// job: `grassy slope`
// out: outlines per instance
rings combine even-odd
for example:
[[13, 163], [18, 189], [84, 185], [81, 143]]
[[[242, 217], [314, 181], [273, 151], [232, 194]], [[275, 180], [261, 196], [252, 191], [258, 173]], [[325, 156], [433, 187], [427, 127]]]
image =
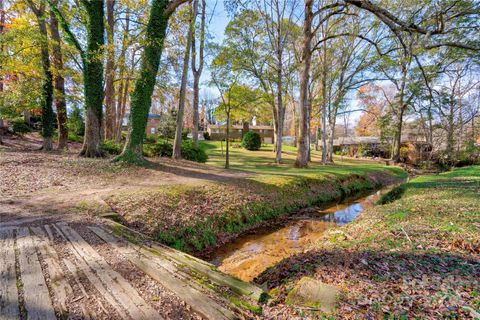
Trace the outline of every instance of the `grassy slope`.
[[365, 211], [358, 220], [340, 229], [326, 234], [325, 239], [309, 252], [286, 260], [274, 268], [267, 271], [256, 280], [260, 283], [267, 283], [278, 296], [279, 301], [283, 301], [289, 289], [303, 276], [311, 276], [344, 289], [345, 297], [341, 300], [336, 316], [342, 317], [366, 315], [379, 318], [419, 317], [438, 318], [465, 318], [472, 315], [471, 310], [480, 310], [480, 264], [479, 260], [480, 246], [480, 166], [459, 169], [439, 175], [418, 177], [406, 184], [401, 198], [385, 205], [379, 205]]
[[[203, 250], [207, 247], [221, 243], [231, 236], [250, 228], [261, 222], [309, 205], [337, 200], [343, 196], [374, 187], [405, 174], [401, 169], [374, 164], [357, 162], [325, 166], [315, 165], [308, 169], [295, 169], [292, 165], [294, 156], [286, 154], [286, 163], [278, 166], [272, 163], [273, 153], [267, 150], [254, 152], [235, 148], [231, 155], [234, 168], [255, 171], [247, 178], [234, 178], [220, 181], [211, 181], [196, 185], [181, 185], [152, 188], [114, 195], [105, 200], [124, 218], [124, 223], [152, 236], [162, 242], [183, 250]], [[221, 165], [222, 159], [219, 143], [208, 142], [201, 145], [209, 152], [209, 165]]]

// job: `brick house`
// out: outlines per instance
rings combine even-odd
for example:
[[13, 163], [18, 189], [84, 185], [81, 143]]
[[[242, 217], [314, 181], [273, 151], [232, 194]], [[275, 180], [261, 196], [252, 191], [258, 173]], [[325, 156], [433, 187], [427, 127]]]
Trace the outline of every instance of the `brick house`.
[[[145, 132], [146, 135], [153, 135], [158, 134], [158, 129], [162, 120], [162, 116], [161, 115], [149, 113], [148, 118], [147, 124]], [[123, 119], [122, 125], [124, 130], [127, 130], [129, 123], [129, 114], [126, 114]]]
[[[243, 136], [244, 132], [251, 131], [255, 132], [259, 134], [261, 138], [263, 143], [273, 143], [274, 137], [274, 130], [272, 126], [262, 125], [249, 126], [237, 125], [231, 125], [229, 135], [232, 140], [241, 140]], [[210, 139], [216, 141], [224, 140], [226, 137], [226, 125], [211, 125], [210, 123], [207, 127], [207, 131], [210, 135]]]

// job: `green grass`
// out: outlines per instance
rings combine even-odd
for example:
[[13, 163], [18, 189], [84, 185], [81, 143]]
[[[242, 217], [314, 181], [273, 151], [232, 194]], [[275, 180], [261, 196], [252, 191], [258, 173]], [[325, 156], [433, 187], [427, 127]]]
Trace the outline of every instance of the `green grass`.
[[477, 229], [480, 224], [480, 166], [463, 167], [437, 175], [420, 176], [397, 188], [392, 190], [392, 196], [386, 195], [384, 203], [366, 211], [363, 219], [347, 227], [347, 231], [358, 235], [354, 240], [344, 243], [350, 246], [360, 245], [364, 247], [378, 248], [387, 242], [391, 245], [392, 234], [398, 236], [400, 241], [395, 241], [395, 247], [405, 249], [426, 248], [433, 251], [450, 250], [470, 251], [480, 250], [480, 234]]
[[[236, 147], [230, 147], [230, 168], [263, 174], [279, 176], [294, 176], [317, 177], [320, 175], [334, 175], [363, 174], [380, 170], [387, 170], [398, 176], [405, 177], [405, 172], [398, 167], [388, 166], [370, 161], [344, 160], [343, 161], [339, 158], [335, 159], [335, 164], [330, 164], [326, 166], [321, 164], [321, 152], [312, 150], [312, 161], [307, 169], [294, 168], [294, 165], [297, 148], [292, 146], [283, 145], [282, 164], [276, 164], [273, 149], [273, 145], [267, 144], [257, 151], [249, 151], [243, 148]], [[201, 141], [199, 147], [206, 151], [208, 158], [207, 164], [219, 167], [224, 167], [225, 161], [225, 142], [213, 141]], [[231, 146], [239, 145], [241, 143], [231, 143]], [[223, 146], [223, 155], [222, 152], [222, 144]]]

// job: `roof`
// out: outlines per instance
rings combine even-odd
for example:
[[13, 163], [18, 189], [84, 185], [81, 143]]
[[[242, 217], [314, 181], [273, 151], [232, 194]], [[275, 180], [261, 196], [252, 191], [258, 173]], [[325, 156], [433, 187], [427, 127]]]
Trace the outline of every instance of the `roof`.
[[[382, 143], [381, 139], [379, 137], [373, 136], [354, 136], [352, 137], [344, 137], [336, 139], [334, 139], [333, 144], [335, 146], [348, 145], [371, 144], [377, 144]], [[423, 140], [411, 139], [410, 137], [402, 135], [401, 143], [407, 143], [409, 142], [417, 144], [427, 144], [427, 142]]]
[[369, 144], [380, 143], [380, 139], [379, 137], [371, 136], [360, 136], [358, 137], [344, 137], [336, 139], [334, 139], [333, 144], [334, 146], [347, 145], [365, 144]]

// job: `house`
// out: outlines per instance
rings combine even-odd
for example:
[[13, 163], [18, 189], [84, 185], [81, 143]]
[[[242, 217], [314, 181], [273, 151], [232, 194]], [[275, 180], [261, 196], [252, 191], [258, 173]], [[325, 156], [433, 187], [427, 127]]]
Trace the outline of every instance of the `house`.
[[367, 156], [387, 158], [389, 157], [390, 151], [388, 146], [386, 143], [382, 142], [380, 138], [375, 136], [354, 136], [352, 137], [343, 137], [334, 139], [333, 144], [333, 149], [334, 153], [339, 153], [344, 154], [351, 157], [358, 156]]
[[[274, 130], [272, 126], [262, 125], [231, 125], [229, 135], [231, 140], [241, 140], [244, 133], [248, 131], [252, 131], [258, 133], [262, 139], [262, 143], [273, 143], [274, 137]], [[209, 124], [207, 127], [207, 131], [209, 134], [211, 140], [220, 141], [226, 138], [226, 125], [213, 125]]]
[[[385, 158], [390, 158], [391, 154], [391, 143], [384, 142], [379, 137], [373, 136], [357, 136], [353, 137], [345, 137], [334, 139], [333, 145], [334, 153], [339, 152], [351, 157], [358, 156], [376, 157]], [[401, 156], [404, 162], [411, 164], [416, 164], [420, 161], [427, 160], [432, 148], [432, 146], [427, 142], [421, 139], [417, 139], [413, 140], [411, 136], [407, 135], [402, 135], [401, 144]]]
[[147, 134], [145, 135], [153, 135], [158, 134], [158, 131], [162, 118], [160, 115], [154, 114], [149, 114], [145, 133]]
[[[149, 113], [148, 115], [148, 119], [146, 128], [145, 133], [147, 135], [151, 135], [158, 134], [158, 130], [161, 122], [162, 120], [162, 116], [157, 114]], [[123, 119], [122, 124], [123, 130], [127, 130], [129, 123], [129, 114], [126, 114]]]

